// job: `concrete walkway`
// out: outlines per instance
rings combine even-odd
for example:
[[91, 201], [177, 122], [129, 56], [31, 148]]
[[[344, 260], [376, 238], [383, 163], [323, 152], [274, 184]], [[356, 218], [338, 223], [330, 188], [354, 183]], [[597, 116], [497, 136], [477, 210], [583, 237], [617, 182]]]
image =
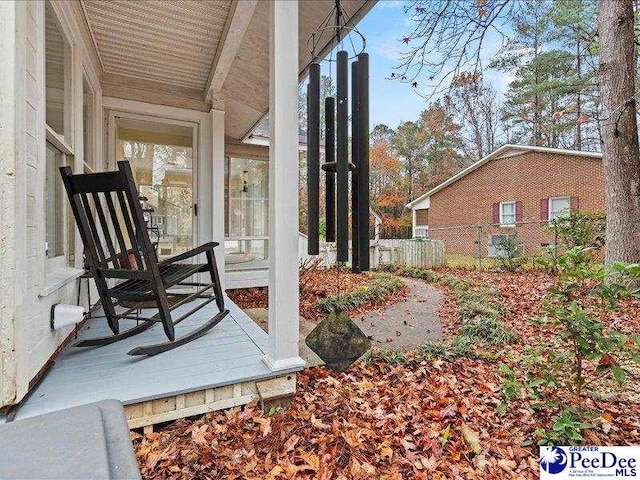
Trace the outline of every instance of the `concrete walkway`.
[[[353, 320], [367, 336], [371, 337], [373, 349], [379, 349], [384, 348], [396, 350], [407, 350], [415, 348], [428, 340], [433, 341], [438, 341], [442, 339], [442, 330], [438, 312], [439, 305], [443, 297], [442, 292], [422, 281], [413, 279], [401, 278], [410, 290], [405, 299], [399, 302], [368, 313], [363, 316], [352, 317]], [[307, 367], [325, 364], [305, 343], [306, 336], [315, 328], [316, 324], [300, 317], [300, 338], [299, 343], [300, 355], [307, 363]], [[267, 331], [268, 315], [267, 309], [262, 308], [244, 309], [246, 314], [264, 330]]]
[[423, 281], [404, 278], [402, 280], [410, 290], [407, 297], [402, 301], [379, 310], [369, 312], [363, 317], [358, 317], [354, 320], [364, 333], [372, 339], [373, 348], [385, 348], [397, 350], [408, 350], [416, 347], [428, 340], [433, 341], [438, 341], [442, 339], [442, 329], [438, 311], [439, 305], [443, 298], [443, 292]]

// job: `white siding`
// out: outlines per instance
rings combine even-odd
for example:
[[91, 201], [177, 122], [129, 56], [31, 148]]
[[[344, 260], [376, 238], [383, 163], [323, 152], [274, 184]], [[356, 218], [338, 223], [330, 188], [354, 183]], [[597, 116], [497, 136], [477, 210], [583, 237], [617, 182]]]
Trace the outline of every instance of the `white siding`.
[[16, 112], [16, 98], [17, 82], [14, 74], [17, 67], [16, 22], [17, 5], [13, 2], [0, 2], [0, 77], [0, 247], [0, 395], [0, 404], [12, 403], [15, 398], [15, 350], [14, 346], [15, 328], [15, 282], [16, 220], [15, 216], [16, 174], [17, 159], [15, 154], [17, 137]]
[[[17, 402], [27, 393], [29, 384], [72, 330], [52, 331], [49, 326], [49, 311], [54, 303], [75, 303], [77, 283], [72, 281], [45, 296], [44, 207], [45, 154], [44, 9], [44, 2], [0, 2], [0, 104], [0, 153], [2, 178], [0, 196], [2, 207], [0, 218], [0, 322], [2, 366], [0, 377], [2, 396], [0, 406]], [[75, 158], [78, 165], [82, 164], [82, 129], [81, 116], [82, 60], [74, 47], [73, 65], [74, 87], [73, 95]], [[56, 8], [61, 11], [67, 7], [57, 3]], [[96, 128], [100, 128], [101, 121], [98, 117]]]

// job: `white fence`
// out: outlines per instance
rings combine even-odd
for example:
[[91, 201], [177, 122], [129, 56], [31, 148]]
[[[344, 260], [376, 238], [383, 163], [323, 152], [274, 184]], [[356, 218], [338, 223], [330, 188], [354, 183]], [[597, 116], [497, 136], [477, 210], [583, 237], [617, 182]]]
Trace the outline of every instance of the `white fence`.
[[[429, 268], [445, 266], [445, 254], [444, 241], [430, 239], [381, 239], [370, 242], [370, 268], [376, 268], [382, 264], [392, 264], [398, 266], [408, 266], [418, 268]], [[336, 250], [335, 243], [320, 243], [320, 255], [327, 266], [334, 265], [336, 260]], [[300, 257], [302, 261], [310, 257], [306, 253], [306, 239], [302, 234], [300, 240]], [[351, 258], [351, 247], [349, 243], [349, 262]]]

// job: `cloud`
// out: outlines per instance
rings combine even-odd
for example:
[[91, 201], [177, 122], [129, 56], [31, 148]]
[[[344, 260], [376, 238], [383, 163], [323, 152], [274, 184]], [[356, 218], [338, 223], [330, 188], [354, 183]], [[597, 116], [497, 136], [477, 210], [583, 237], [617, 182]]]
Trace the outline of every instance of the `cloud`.
[[400, 49], [392, 45], [393, 44], [389, 41], [379, 43], [377, 42], [372, 42], [372, 49], [375, 54], [381, 57], [394, 62], [398, 62], [400, 57], [401, 53]]
[[381, 0], [376, 4], [376, 8], [381, 9], [388, 9], [401, 8], [407, 3], [403, 0]]

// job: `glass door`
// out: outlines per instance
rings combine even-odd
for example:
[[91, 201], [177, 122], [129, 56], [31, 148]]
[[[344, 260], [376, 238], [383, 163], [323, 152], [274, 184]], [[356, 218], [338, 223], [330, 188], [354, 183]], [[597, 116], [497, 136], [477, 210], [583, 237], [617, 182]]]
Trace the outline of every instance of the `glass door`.
[[157, 248], [158, 258], [163, 259], [187, 251], [195, 245], [195, 225], [194, 216], [198, 212], [195, 204], [194, 177], [195, 168], [194, 149], [195, 129], [193, 125], [151, 120], [121, 116], [114, 116], [115, 134], [115, 160], [128, 160], [131, 164], [144, 209], [151, 240]]

